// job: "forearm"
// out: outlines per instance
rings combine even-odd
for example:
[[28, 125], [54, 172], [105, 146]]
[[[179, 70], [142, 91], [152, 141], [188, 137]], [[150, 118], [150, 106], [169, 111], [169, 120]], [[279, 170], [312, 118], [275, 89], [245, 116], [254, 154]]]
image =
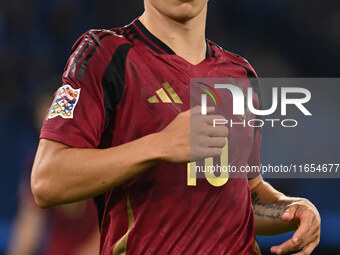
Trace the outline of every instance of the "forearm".
[[276, 190], [269, 184], [263, 181], [254, 187], [251, 191], [252, 195], [252, 201], [255, 218], [255, 230], [256, 234], [261, 235], [272, 235], [279, 234], [295, 230], [297, 227], [297, 223], [293, 222], [284, 222], [281, 218], [284, 212], [289, 205], [302, 199], [299, 198], [288, 197], [281, 193]]
[[43, 207], [47, 207], [65, 203], [68, 203], [90, 198], [105, 192], [126, 181], [137, 174], [149, 168], [158, 162], [160, 157], [157, 151], [154, 143], [155, 139], [154, 135], [150, 135], [129, 143], [107, 149], [83, 149], [71, 148], [65, 145], [51, 141], [42, 139], [40, 142], [32, 172], [32, 190], [38, 204]]
[[[166, 127], [161, 131], [119, 146], [106, 149], [80, 149], [72, 148], [60, 143], [42, 139], [40, 142], [32, 172], [31, 183], [33, 193], [39, 206], [45, 207], [87, 199], [103, 193], [119, 185], [145, 170], [151, 167], [160, 161], [165, 161], [173, 164], [190, 162], [191, 157], [200, 159], [208, 157], [220, 156], [225, 143], [225, 138], [228, 134], [228, 127], [214, 127], [210, 124], [212, 118], [220, 118], [220, 115], [213, 115], [201, 116], [199, 106], [189, 110], [181, 113]], [[194, 118], [197, 128], [194, 133], [197, 138], [193, 146], [190, 142], [191, 131], [190, 124]], [[215, 109], [208, 106], [208, 114]], [[196, 148], [195, 152], [191, 153], [191, 148]], [[209, 145], [205, 142], [209, 140]]]

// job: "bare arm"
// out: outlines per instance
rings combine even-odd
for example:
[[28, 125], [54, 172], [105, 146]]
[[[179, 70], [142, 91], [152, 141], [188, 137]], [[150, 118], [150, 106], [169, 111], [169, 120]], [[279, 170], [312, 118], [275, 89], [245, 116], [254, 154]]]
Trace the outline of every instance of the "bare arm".
[[273, 235], [296, 230], [292, 238], [280, 245], [271, 247], [271, 252], [277, 254], [284, 254], [288, 252], [296, 251], [302, 249], [302, 251], [296, 254], [310, 254], [318, 244], [320, 239], [320, 216], [316, 208], [311, 202], [304, 198], [288, 197], [274, 189], [271, 185], [263, 181], [261, 176], [252, 180], [248, 180], [252, 195], [252, 201], [255, 218], [255, 233], [259, 235]]
[[287, 206], [302, 199], [296, 198], [290, 198], [286, 196], [282, 193], [276, 190], [268, 183], [263, 181], [261, 177], [259, 177], [249, 181], [252, 197], [252, 201], [255, 219], [255, 230], [256, 234], [261, 235], [272, 235], [279, 234], [295, 230], [298, 224], [297, 222], [285, 222], [281, 220], [281, 218]]
[[[219, 156], [225, 143], [225, 137], [228, 131], [226, 127], [213, 127], [211, 120], [220, 116], [209, 115], [201, 116], [199, 107], [192, 112], [188, 111], [180, 114], [162, 131], [119, 146], [106, 149], [83, 149], [73, 148], [57, 142], [41, 139], [32, 171], [31, 182], [32, 190], [37, 204], [42, 207], [46, 207], [78, 201], [96, 196], [113, 188], [154, 165], [161, 160], [173, 163], [180, 163], [189, 162], [193, 155], [202, 158], [213, 156]], [[196, 118], [198, 122], [194, 141], [198, 144], [196, 153], [192, 151], [190, 156], [190, 148], [194, 148], [194, 144], [190, 144], [190, 125]], [[215, 110], [211, 107], [210, 111]]]
[[119, 146], [107, 149], [82, 149], [72, 148], [66, 145], [53, 141], [42, 139], [40, 142], [32, 172], [31, 183], [33, 194], [38, 205], [42, 207], [47, 207], [61, 204], [74, 202], [96, 196], [122, 183], [130, 178], [155, 164], [160, 158], [158, 151], [153, 149], [155, 145], [156, 135], [150, 135], [129, 143]]

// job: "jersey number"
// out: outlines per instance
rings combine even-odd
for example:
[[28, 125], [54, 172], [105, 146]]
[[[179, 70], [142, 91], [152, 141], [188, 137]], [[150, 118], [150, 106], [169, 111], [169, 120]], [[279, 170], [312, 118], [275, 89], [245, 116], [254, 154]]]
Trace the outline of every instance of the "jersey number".
[[[221, 170], [220, 176], [216, 176], [213, 170], [214, 168], [213, 163], [213, 159], [212, 157], [204, 159], [205, 167], [205, 177], [210, 184], [216, 187], [218, 187], [222, 186], [227, 183], [229, 178], [229, 174], [228, 171], [222, 171], [222, 169], [228, 169], [228, 138], [226, 138], [226, 144], [222, 150], [222, 154], [220, 158], [220, 162]], [[191, 162], [187, 164], [187, 185], [190, 186], [196, 186], [197, 177], [196, 162]]]

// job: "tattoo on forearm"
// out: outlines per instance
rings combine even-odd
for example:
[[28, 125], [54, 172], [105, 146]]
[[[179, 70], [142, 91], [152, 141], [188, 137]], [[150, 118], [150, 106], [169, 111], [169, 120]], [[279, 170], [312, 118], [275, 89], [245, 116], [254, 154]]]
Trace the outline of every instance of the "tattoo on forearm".
[[252, 195], [252, 203], [255, 217], [256, 216], [263, 217], [275, 220], [281, 219], [281, 217], [286, 207], [291, 204], [295, 202], [295, 200], [287, 202], [281, 205], [277, 204], [273, 204], [265, 203], [261, 202], [259, 195], [255, 192], [253, 192]]

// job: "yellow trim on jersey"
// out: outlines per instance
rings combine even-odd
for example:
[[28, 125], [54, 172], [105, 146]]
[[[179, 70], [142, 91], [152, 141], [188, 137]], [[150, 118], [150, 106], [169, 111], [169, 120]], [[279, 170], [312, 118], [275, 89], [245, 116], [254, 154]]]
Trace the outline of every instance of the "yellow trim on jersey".
[[129, 195], [127, 197], [127, 204], [128, 222], [128, 229], [124, 236], [117, 242], [113, 250], [113, 255], [126, 255], [127, 248], [128, 236], [132, 227], [134, 223], [134, 216], [133, 212]]

